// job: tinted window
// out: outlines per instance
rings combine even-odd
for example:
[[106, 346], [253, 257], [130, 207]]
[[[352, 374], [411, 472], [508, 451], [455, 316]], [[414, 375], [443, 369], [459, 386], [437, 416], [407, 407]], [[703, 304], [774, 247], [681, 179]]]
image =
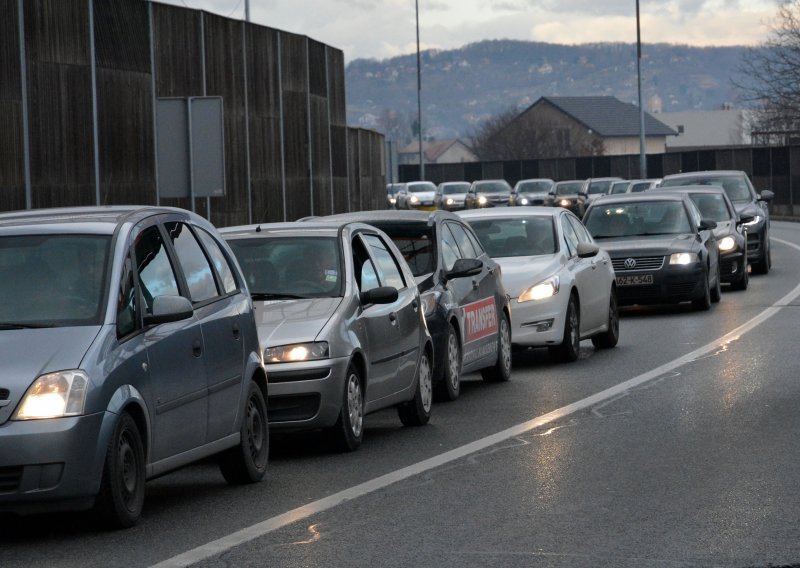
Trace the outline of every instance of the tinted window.
[[688, 196], [698, 208], [703, 218], [710, 219], [717, 222], [731, 220], [732, 214], [728, 209], [723, 196], [719, 194], [703, 194], [693, 193]]
[[232, 266], [231, 266], [219, 245], [211, 235], [202, 229], [197, 228], [197, 232], [207, 251], [221, 280], [224, 292], [227, 294], [237, 291], [237, 286]]
[[556, 195], [570, 195], [579, 193], [581, 190], [584, 182], [575, 182], [571, 183], [557, 184], [555, 191]]
[[160, 296], [180, 296], [176, 278], [163, 240], [157, 227], [150, 227], [142, 232], [138, 237], [135, 246], [135, 253], [142, 297], [144, 304], [143, 308], [146, 313], [152, 314], [153, 298]]
[[571, 224], [580, 242], [589, 243], [593, 243], [593, 240], [585, 228], [577, 218], [567, 215], [566, 217]]
[[117, 301], [117, 314], [116, 319], [117, 337], [123, 337], [133, 332], [139, 327], [136, 312], [136, 298], [133, 265], [130, 256], [127, 256], [124, 263], [122, 276], [120, 282]]
[[574, 256], [577, 251], [577, 247], [579, 239], [572, 226], [566, 217], [562, 217], [561, 222], [562, 228], [566, 242], [568, 253], [569, 251], [570, 256]]
[[741, 176], [725, 176], [703, 175], [694, 177], [690, 176], [677, 178], [666, 179], [661, 183], [661, 187], [671, 187], [691, 185], [710, 185], [723, 188], [732, 202], [747, 202], [752, 200], [752, 196], [746, 179]]
[[445, 271], [451, 270], [459, 257], [460, 253], [455, 239], [451, 232], [446, 225], [442, 225], [441, 234], [442, 258]]
[[500, 181], [483, 181], [479, 182], [475, 182], [472, 186], [476, 192], [493, 194], [498, 193], [510, 193], [511, 188], [506, 182]]
[[548, 181], [528, 181], [524, 182], [519, 182], [515, 190], [520, 193], [548, 193], [552, 188], [554, 182]]
[[447, 184], [443, 184], [439, 186], [440, 192], [446, 195], [455, 194], [460, 194], [468, 192], [469, 188], [470, 187], [468, 183], [461, 184], [455, 183], [449, 183]]
[[555, 250], [555, 241], [552, 217], [548, 216], [532, 216], [523, 218], [515, 217], [500, 219], [493, 219], [471, 220], [470, 224], [486, 249], [489, 255], [496, 258], [548, 254], [553, 254]]
[[477, 258], [478, 254], [475, 250], [465, 230], [461, 226], [454, 223], [446, 223], [456, 240], [456, 242], [461, 253], [461, 258]]
[[371, 250], [372, 255], [376, 262], [380, 280], [383, 285], [403, 289], [405, 285], [403, 278], [395, 260], [380, 238], [374, 235], [362, 235], [364, 240]]
[[201, 302], [215, 297], [218, 293], [211, 266], [198, 242], [187, 225], [183, 223], [172, 222], [165, 225], [178, 258], [189, 288], [190, 297], [193, 302]]
[[360, 238], [357, 237], [352, 240], [354, 268], [358, 287], [360, 292], [365, 292], [378, 287], [381, 285], [374, 265], [367, 252], [364, 244]]
[[432, 273], [436, 268], [436, 249], [433, 229], [425, 223], [370, 223], [385, 232], [392, 240], [403, 256], [415, 277]]
[[612, 183], [612, 181], [605, 180], [607, 181], [594, 181], [590, 182], [587, 190], [587, 194], [591, 195], [596, 194], [608, 193]]
[[627, 202], [592, 208], [584, 219], [584, 223], [591, 236], [596, 239], [619, 237], [664, 234], [678, 234], [692, 232], [687, 214], [682, 201], [672, 201], [666, 202], [648, 201], [646, 202]]

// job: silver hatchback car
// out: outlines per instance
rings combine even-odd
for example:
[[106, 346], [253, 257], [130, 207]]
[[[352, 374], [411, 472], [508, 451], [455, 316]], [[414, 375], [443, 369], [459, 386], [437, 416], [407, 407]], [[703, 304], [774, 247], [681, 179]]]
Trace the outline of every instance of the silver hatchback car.
[[395, 405], [403, 425], [422, 425], [429, 421], [432, 398], [432, 342], [428, 332], [415, 279], [392, 240], [376, 228], [361, 223], [326, 221], [225, 228], [221, 230], [239, 261], [255, 302], [256, 319], [270, 385], [269, 416], [271, 429], [328, 430], [339, 449], [352, 452], [363, 442], [363, 415]]
[[232, 254], [211, 224], [186, 210], [157, 207], [102, 207], [41, 210], [0, 214], [0, 510], [24, 513], [41, 510], [90, 508], [93, 504], [108, 526], [128, 527], [136, 522], [143, 507], [145, 480], [217, 453], [224, 478], [231, 483], [255, 482], [264, 476], [268, 459], [267, 384], [259, 349], [251, 299]]

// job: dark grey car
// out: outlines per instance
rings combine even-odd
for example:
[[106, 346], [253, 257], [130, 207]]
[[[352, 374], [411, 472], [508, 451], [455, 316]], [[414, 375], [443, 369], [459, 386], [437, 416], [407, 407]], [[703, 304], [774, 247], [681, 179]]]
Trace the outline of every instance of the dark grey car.
[[101, 207], [41, 210], [0, 215], [0, 510], [17, 512], [94, 507], [112, 526], [130, 526], [138, 520], [143, 504], [145, 480], [218, 453], [222, 472], [229, 483], [260, 481], [266, 470], [268, 451], [266, 409], [267, 381], [260, 357], [251, 300], [232, 254], [210, 223], [185, 210], [155, 207]]
[[298, 430], [328, 429], [340, 450], [353, 451], [362, 443], [364, 414], [395, 405], [403, 425], [423, 425], [429, 420], [432, 396], [432, 343], [425, 324], [419, 293], [413, 275], [391, 240], [376, 228], [359, 223], [313, 221], [228, 228], [221, 231], [238, 258], [255, 302], [257, 324], [270, 384], [269, 408], [270, 422], [274, 428]]

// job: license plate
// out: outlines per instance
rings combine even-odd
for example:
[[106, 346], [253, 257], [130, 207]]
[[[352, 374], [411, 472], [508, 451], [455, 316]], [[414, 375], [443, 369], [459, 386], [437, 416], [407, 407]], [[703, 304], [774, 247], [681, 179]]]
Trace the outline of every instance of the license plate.
[[644, 275], [628, 275], [616, 276], [616, 282], [618, 286], [626, 286], [649, 285], [653, 284], [653, 274], [646, 274]]
[[427, 211], [435, 211], [436, 209], [437, 208], [433, 205], [426, 205], [418, 207], [418, 210]]

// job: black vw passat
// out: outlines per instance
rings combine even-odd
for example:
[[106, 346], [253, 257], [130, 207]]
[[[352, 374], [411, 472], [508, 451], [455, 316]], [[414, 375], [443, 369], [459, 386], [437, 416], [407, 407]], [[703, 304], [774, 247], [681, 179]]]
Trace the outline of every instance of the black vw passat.
[[611, 257], [616, 277], [618, 300], [620, 304], [658, 304], [691, 301], [695, 309], [706, 310], [721, 297], [719, 251], [713, 229], [717, 226], [714, 221], [702, 218], [700, 213], [687, 194], [680, 192], [653, 192], [600, 197], [586, 211], [584, 223], [590, 234]]

